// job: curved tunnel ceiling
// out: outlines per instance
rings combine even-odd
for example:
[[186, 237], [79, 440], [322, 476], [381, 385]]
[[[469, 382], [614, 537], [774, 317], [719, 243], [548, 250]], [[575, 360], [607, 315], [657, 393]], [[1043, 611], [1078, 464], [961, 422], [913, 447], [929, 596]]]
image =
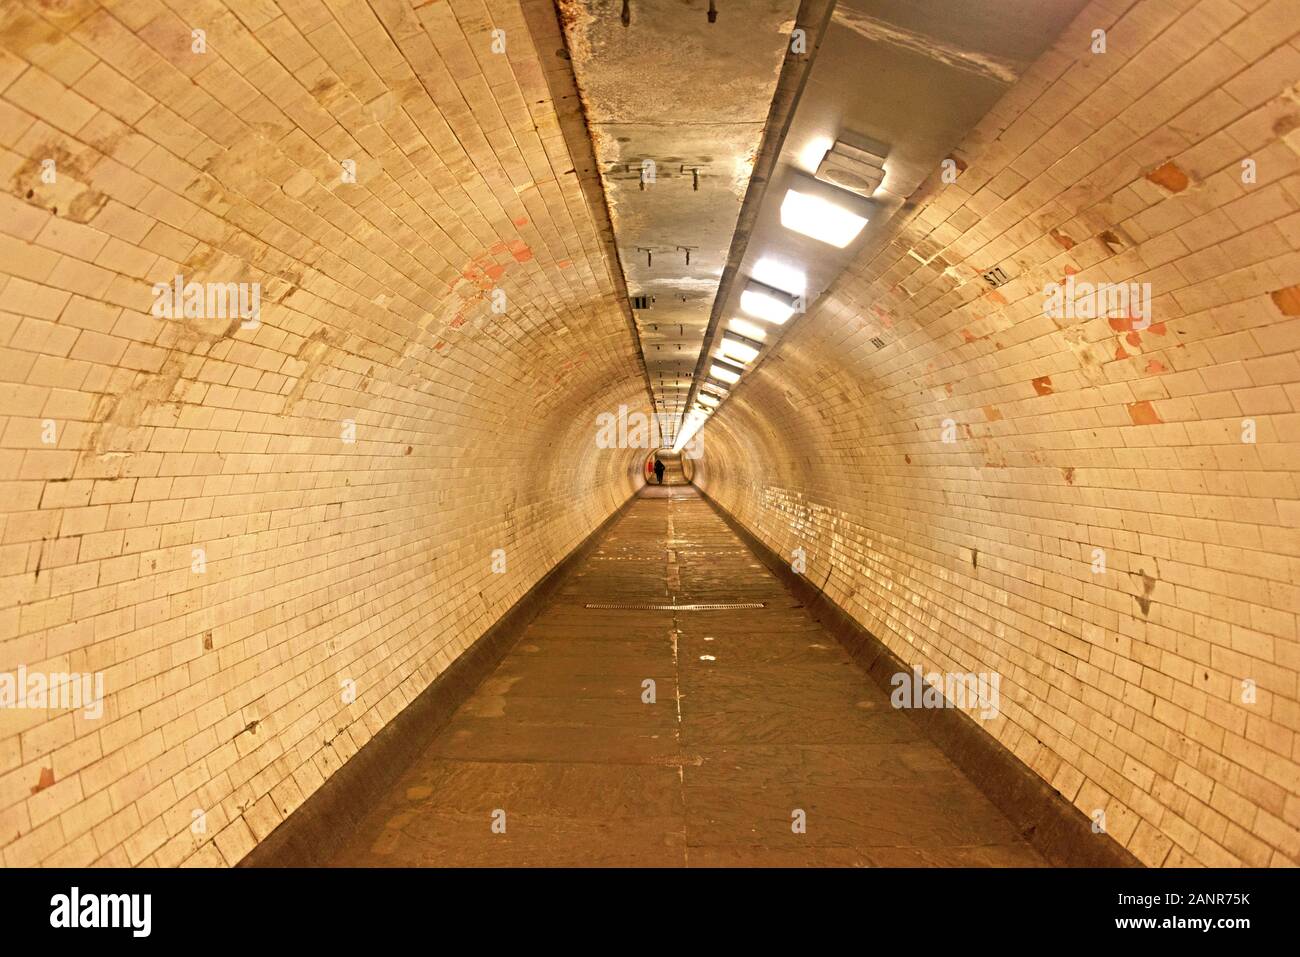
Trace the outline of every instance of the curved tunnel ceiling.
[[705, 329], [729, 250], [798, 7], [796, 0], [739, 0], [727, 3], [715, 22], [709, 23], [706, 3], [671, 0], [638, 0], [630, 5], [626, 24], [611, 0], [567, 1], [560, 4], [566, 39], [595, 152], [657, 410], [671, 420], [683, 411], [692, 373], [702, 349]]

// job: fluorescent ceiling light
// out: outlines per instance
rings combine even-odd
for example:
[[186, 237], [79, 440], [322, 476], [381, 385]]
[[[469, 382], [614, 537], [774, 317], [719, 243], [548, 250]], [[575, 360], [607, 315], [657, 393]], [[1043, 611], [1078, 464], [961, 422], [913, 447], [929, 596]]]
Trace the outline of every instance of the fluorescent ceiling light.
[[750, 272], [753, 278], [767, 285], [794, 295], [802, 296], [806, 291], [807, 282], [806, 275], [801, 269], [770, 256], [765, 256], [756, 262]]
[[676, 440], [673, 445], [672, 451], [679, 454], [691, 440], [708, 418], [704, 413], [698, 410], [692, 410], [685, 418]]
[[799, 165], [809, 172], [813, 172], [819, 167], [828, 151], [834, 146], [835, 141], [832, 137], [822, 134], [811, 138], [799, 151]]
[[728, 321], [728, 329], [736, 332], [743, 336], [754, 340], [761, 341], [766, 338], [766, 332], [763, 327], [757, 324], [741, 318], [733, 318]]
[[808, 190], [801, 185], [788, 190], [781, 206], [781, 223], [786, 228], [839, 248], [844, 248], [856, 239], [868, 220], [842, 205], [832, 201], [822, 194]]
[[719, 349], [719, 354], [723, 357], [744, 364], [749, 363], [759, 354], [759, 350], [750, 345], [724, 338]]
[[796, 310], [799, 298], [761, 283], [750, 280], [741, 295], [740, 302], [742, 310], [752, 316], [774, 324], [784, 324]]
[[726, 382], [733, 383], [739, 380], [740, 376], [739, 370], [735, 371], [730, 368], [719, 363], [714, 363], [710, 369], [710, 374]]
[[720, 348], [720, 354], [745, 364], [751, 361], [758, 356], [762, 345], [761, 341], [750, 339], [731, 330], [725, 330]]

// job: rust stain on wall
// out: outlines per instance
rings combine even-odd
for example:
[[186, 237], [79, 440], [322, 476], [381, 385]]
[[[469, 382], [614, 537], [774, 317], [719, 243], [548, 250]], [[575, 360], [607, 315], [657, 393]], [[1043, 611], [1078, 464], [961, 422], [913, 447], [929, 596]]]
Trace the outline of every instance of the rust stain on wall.
[[1134, 425], [1162, 424], [1163, 420], [1159, 416], [1153, 405], [1149, 400], [1127, 404], [1127, 409]]
[[1190, 180], [1186, 173], [1173, 162], [1167, 162], [1146, 174], [1146, 179], [1172, 193], [1180, 193], [1188, 187]]

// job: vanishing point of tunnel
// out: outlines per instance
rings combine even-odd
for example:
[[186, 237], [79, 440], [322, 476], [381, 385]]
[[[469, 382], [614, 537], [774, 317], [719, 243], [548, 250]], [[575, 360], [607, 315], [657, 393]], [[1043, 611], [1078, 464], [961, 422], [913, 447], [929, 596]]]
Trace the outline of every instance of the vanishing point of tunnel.
[[0, 4], [0, 862], [7, 868], [310, 866], [786, 867], [1284, 867], [1300, 861], [1300, 4], [1281, 0], [9, 0]]

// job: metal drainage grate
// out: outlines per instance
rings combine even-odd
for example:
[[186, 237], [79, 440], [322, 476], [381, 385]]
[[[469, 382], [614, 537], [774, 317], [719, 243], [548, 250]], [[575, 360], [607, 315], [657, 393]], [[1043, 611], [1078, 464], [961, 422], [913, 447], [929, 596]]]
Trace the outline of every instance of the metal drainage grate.
[[668, 604], [644, 602], [598, 602], [585, 604], [585, 609], [630, 610], [654, 610], [697, 611], [765, 608], [765, 603], [723, 603], [701, 604]]

